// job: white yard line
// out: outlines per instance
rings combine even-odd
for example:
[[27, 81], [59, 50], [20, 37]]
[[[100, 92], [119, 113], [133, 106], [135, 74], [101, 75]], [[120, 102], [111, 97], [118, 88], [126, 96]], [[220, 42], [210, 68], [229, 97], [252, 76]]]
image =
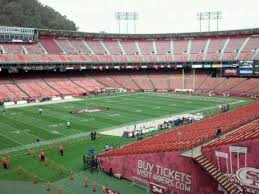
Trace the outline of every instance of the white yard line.
[[8, 136], [4, 135], [0, 133], [0, 137], [1, 136], [14, 142], [20, 145], [25, 145], [12, 138]]
[[19, 108], [24, 107], [39, 106], [53, 104], [65, 103], [70, 102], [80, 101], [84, 99], [74, 98], [74, 99], [70, 99], [58, 101], [54, 101], [40, 102], [30, 103], [26, 104], [22, 104], [18, 105], [18, 104], [7, 106], [5, 106], [6, 109]]

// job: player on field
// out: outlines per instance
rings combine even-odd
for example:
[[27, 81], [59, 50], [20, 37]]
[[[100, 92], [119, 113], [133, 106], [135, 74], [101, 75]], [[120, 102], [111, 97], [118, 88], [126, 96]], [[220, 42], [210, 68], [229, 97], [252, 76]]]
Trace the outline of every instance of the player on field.
[[64, 147], [61, 145], [60, 144], [59, 149], [60, 155], [63, 156], [64, 154]]
[[45, 152], [42, 150], [40, 153], [40, 159], [41, 161], [45, 161]]
[[67, 124], [67, 128], [70, 128], [71, 126], [70, 120], [69, 122], [68, 120], [66, 126]]
[[41, 116], [43, 111], [41, 108], [40, 109], [39, 107], [38, 111]]

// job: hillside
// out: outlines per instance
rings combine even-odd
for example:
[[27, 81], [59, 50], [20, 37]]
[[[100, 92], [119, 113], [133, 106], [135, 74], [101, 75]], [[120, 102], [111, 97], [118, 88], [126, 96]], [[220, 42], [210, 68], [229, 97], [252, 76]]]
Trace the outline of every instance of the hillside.
[[42, 5], [38, 0], [0, 0], [0, 25], [9, 26], [14, 26], [29, 27], [47, 29], [71, 30], [77, 30], [75, 23], [59, 13], [52, 8], [51, 7]]

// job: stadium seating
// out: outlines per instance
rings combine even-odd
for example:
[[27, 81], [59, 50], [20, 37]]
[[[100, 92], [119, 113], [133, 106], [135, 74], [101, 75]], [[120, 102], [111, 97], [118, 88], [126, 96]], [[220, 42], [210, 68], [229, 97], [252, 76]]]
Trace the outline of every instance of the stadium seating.
[[87, 91], [92, 93], [105, 87], [99, 83], [95, 80], [89, 76], [85, 75], [80, 75], [82, 76], [72, 76], [68, 78], [74, 82], [74, 83], [82, 88], [83, 88]]
[[104, 73], [105, 74], [93, 74], [90, 76], [96, 80], [96, 81], [100, 83], [106, 87], [119, 88], [123, 88], [119, 83], [115, 81], [110, 77]]
[[215, 88], [214, 87], [214, 91], [223, 92], [228, 91], [234, 87], [240, 84], [246, 80], [246, 78], [229, 78], [227, 79], [223, 82], [223, 83], [219, 85]]
[[203, 83], [199, 88], [199, 90], [206, 91], [213, 91], [218, 85], [223, 84], [224, 84], [224, 82], [226, 78], [211, 78], [213, 77], [209, 78], [204, 82]]
[[143, 90], [154, 90], [154, 88], [150, 80], [150, 79], [147, 74], [140, 73], [136, 73], [136, 74], [131, 75], [131, 79], [134, 80], [135, 83]]
[[202, 61], [204, 57], [204, 53], [206, 52], [206, 47], [208, 40], [209, 39], [195, 39], [191, 41], [190, 57], [190, 61]]
[[[6, 43], [0, 44], [0, 53], [5, 54], [22, 54], [26, 55], [39, 54], [52, 58], [52, 55], [71, 55], [66, 57], [72, 58], [73, 55], [86, 55], [90, 58], [89, 62], [111, 62], [125, 63], [130, 62], [134, 63], [143, 62], [181, 62], [192, 61], [196, 62], [211, 61], [215, 63], [221, 61], [248, 60], [259, 59], [258, 49], [259, 39], [257, 36], [245, 35], [239, 36], [197, 37], [189, 39], [187, 38], [179, 38], [171, 39], [167, 38], [153, 39], [121, 39], [121, 40], [106, 38], [101, 39], [87, 38], [88, 39], [69, 37], [64, 37], [40, 35], [38, 44]], [[29, 57], [27, 56], [25, 61], [29, 61], [35, 57]], [[49, 62], [44, 60], [41, 62]]]
[[122, 53], [121, 48], [120, 48], [118, 43], [116, 42], [118, 41], [103, 41], [104, 44], [109, 51], [111, 55], [121, 55]]
[[[102, 45], [100, 41], [88, 40], [85, 41], [87, 44], [96, 55], [105, 55], [105, 51], [106, 52]], [[106, 54], [108, 54], [107, 52]]]
[[153, 46], [153, 41], [137, 41], [138, 44], [142, 55], [151, 55], [152, 53], [156, 54], [155, 53]]
[[79, 54], [89, 55], [89, 51], [86, 46], [84, 42], [84, 40], [76, 39], [73, 39], [69, 40], [69, 41], [72, 47], [76, 49], [77, 50]]
[[156, 40], [158, 41], [155, 41], [157, 53], [159, 55], [166, 55], [172, 53], [171, 48], [171, 41], [160, 40]]
[[205, 146], [208, 147], [217, 146], [225, 144], [232, 144], [238, 142], [254, 139], [259, 137], [259, 120], [254, 121], [238, 129], [234, 132], [211, 143]]
[[11, 44], [5, 43], [7, 44], [0, 44], [3, 46], [5, 53], [10, 54], [22, 54], [24, 53], [25, 55], [25, 52], [23, 48], [23, 45], [21, 44]]
[[169, 87], [171, 90], [180, 89], [184, 89], [184, 82], [183, 75], [179, 72], [175, 72], [177, 73], [171, 74], [169, 76]]
[[30, 44], [24, 45], [25, 48], [29, 55], [30, 54], [45, 54], [45, 53], [44, 49], [40, 46], [40, 43], [35, 43], [37, 44]]
[[44, 79], [47, 84], [58, 92], [63, 95], [74, 95], [72, 96], [78, 95], [82, 95], [86, 93], [87, 91], [81, 87], [77, 85], [70, 80], [66, 78], [61, 78], [63, 79], [57, 78], [46, 78]]
[[19, 100], [24, 99], [28, 97], [18, 86], [13, 83], [2, 83], [4, 84], [0, 84], [0, 100]]
[[249, 91], [254, 89], [259, 86], [259, 79], [254, 78], [250, 78], [252, 79], [249, 79], [237, 85], [228, 91], [231, 93], [244, 93], [249, 92]]
[[160, 90], [166, 91], [169, 90], [169, 86], [168, 75], [163, 73], [159, 73], [159, 72], [157, 73], [149, 74], [150, 80], [151, 80], [153, 84], [155, 89]]
[[69, 40], [65, 39], [57, 39], [56, 42], [62, 50], [64, 53], [65, 54], [73, 54], [71, 55], [76, 54], [80, 53], [72, 46], [72, 45]]
[[110, 77], [111, 78], [117, 82], [118, 84], [119, 82], [121, 86], [126, 89], [131, 90], [137, 91], [140, 90], [140, 89], [130, 77], [129, 75], [125, 74], [114, 74], [110, 75]]
[[54, 40], [54, 38], [52, 37], [41, 37], [41, 43], [50, 55], [51, 54], [56, 54], [58, 55], [62, 53], [60, 48], [58, 46]]
[[251, 104], [236, 110], [211, 117], [205, 120], [200, 121], [187, 126], [183, 126], [175, 130], [152, 137], [123, 147], [112, 151], [101, 154], [100, 157], [125, 155], [134, 154], [150, 153], [159, 152], [176, 151], [180, 149], [183, 150], [187, 150], [192, 148], [205, 142], [215, 138], [215, 133], [216, 128], [220, 127], [223, 134], [233, 130], [254, 120], [259, 118], [259, 103]]
[[138, 51], [136, 47], [135, 42], [133, 41], [127, 40], [129, 41], [121, 41], [121, 44], [127, 56], [128, 55], [135, 55]]

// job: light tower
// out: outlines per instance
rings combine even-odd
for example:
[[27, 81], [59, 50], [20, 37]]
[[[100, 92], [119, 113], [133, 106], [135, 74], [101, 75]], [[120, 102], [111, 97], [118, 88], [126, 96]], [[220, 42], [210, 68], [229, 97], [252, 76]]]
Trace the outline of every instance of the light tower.
[[126, 22], [126, 33], [129, 33], [129, 22], [132, 21], [133, 21], [134, 27], [134, 33], [136, 33], [136, 22], [139, 18], [139, 14], [136, 12], [115, 12], [115, 18], [118, 22], [118, 32], [121, 33], [121, 22], [124, 21]]
[[202, 21], [206, 21], [207, 19], [208, 23], [208, 31], [210, 31], [211, 27], [211, 22], [212, 20], [216, 20], [217, 22], [217, 32], [219, 29], [219, 20], [223, 19], [222, 14], [222, 12], [220, 11], [212, 11], [208, 12], [199, 12], [197, 15], [197, 19], [199, 20], [200, 26], [200, 33], [202, 30]]

